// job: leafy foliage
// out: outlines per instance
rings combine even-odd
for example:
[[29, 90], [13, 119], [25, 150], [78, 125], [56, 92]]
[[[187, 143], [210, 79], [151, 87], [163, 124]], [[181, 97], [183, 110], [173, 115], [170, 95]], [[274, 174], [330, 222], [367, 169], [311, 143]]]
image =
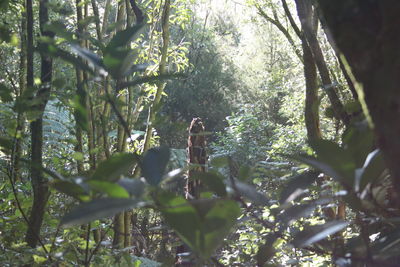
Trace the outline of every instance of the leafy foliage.
[[[234, 2], [213, 1], [209, 3], [188, 1], [138, 1], [50, 1], [48, 5], [50, 22], [44, 25], [37, 15], [44, 16], [42, 2], [34, 2], [32, 10], [22, 1], [8, 0], [0, 4], [0, 111], [0, 262], [4, 265], [39, 266], [43, 265], [122, 266], [172, 266], [182, 257], [199, 266], [224, 265], [231, 266], [287, 266], [291, 265], [338, 266], [390, 265], [399, 261], [399, 224], [398, 194], [393, 173], [385, 166], [388, 158], [380, 148], [383, 142], [390, 145], [394, 140], [378, 139], [365, 120], [357, 93], [351, 92], [351, 81], [320, 28], [315, 34], [333, 83], [318, 91], [314, 111], [320, 111], [317, 120], [322, 137], [310, 143], [305, 127], [304, 100], [308, 91], [303, 75], [301, 51], [305, 53], [302, 33], [297, 37], [295, 4], [303, 1], [246, 1], [247, 6]], [[187, 127], [190, 120], [198, 115], [205, 121], [210, 157], [204, 172], [187, 171], [200, 166], [187, 164]], [[45, 188], [43, 224], [37, 234], [38, 248], [28, 247], [24, 234], [32, 224], [28, 215], [37, 213], [38, 188]], [[43, 118], [40, 160], [35, 164], [28, 159], [34, 149], [31, 140], [39, 141], [31, 124]], [[351, 120], [345, 124], [340, 121], [328, 96], [334, 88]], [[201, 187], [200, 198], [183, 198], [186, 185], [192, 179]], [[40, 65], [48, 59], [53, 59], [53, 80], [47, 84]], [[27, 34], [27, 12], [33, 10], [34, 25]], [[27, 36], [34, 38], [34, 48], [27, 48]], [[33, 68], [33, 86], [27, 86], [28, 77]], [[139, 11], [147, 18], [138, 24]], [[54, 38], [41, 32], [55, 32]], [[34, 172], [43, 178], [38, 184]], [[34, 52], [33, 61], [26, 58]], [[185, 253], [177, 253], [184, 246]], [[166, 63], [162, 72], [163, 58]]]

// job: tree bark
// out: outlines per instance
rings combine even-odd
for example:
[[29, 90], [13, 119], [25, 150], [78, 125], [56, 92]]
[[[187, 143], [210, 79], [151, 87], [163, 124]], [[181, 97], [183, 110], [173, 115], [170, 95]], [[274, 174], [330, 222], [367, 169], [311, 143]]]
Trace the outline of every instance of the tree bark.
[[[303, 54], [302, 56], [303, 60], [303, 64], [306, 88], [305, 107], [305, 123], [307, 131], [307, 139], [309, 144], [312, 145], [316, 141], [322, 138], [322, 134], [320, 129], [319, 112], [318, 83], [317, 73], [317, 69], [313, 55], [310, 47], [303, 33], [297, 25], [287, 5], [286, 0], [282, 0], [282, 4], [286, 15], [287, 16], [292, 27], [301, 41]], [[311, 30], [314, 34], [318, 30], [314, 22], [313, 24], [313, 17], [311, 14], [311, 10], [309, 10], [309, 16], [305, 18], [308, 24], [312, 27]]]
[[316, 141], [322, 138], [321, 129], [320, 131], [319, 112], [318, 85], [317, 82], [317, 71], [315, 63], [310, 48], [305, 40], [302, 40], [303, 55], [304, 73], [306, 86], [305, 109], [305, 123], [307, 131], [307, 136], [308, 142], [311, 146]]
[[400, 156], [400, 92], [399, 88], [400, 82], [400, 37], [398, 25], [400, 25], [400, 17], [398, 13], [400, 9], [400, 1], [394, 0], [371, 0], [367, 1], [359, 0], [319, 0], [319, 6], [323, 13], [323, 17], [332, 35], [338, 49], [343, 55], [344, 63], [352, 74], [360, 101], [368, 120], [373, 127], [377, 138], [377, 144], [383, 153], [384, 159], [392, 174], [394, 184], [397, 194], [397, 203], [400, 203], [398, 195], [400, 191], [400, 166], [399, 162]]
[[343, 105], [336, 92], [336, 85], [332, 82], [327, 65], [325, 60], [315, 32], [313, 32], [313, 23], [312, 6], [311, 1], [307, 0], [296, 0], [296, 5], [304, 36], [307, 41], [312, 53], [321, 78], [323, 85], [323, 87], [326, 92], [331, 103], [333, 109], [337, 118], [341, 120], [345, 125], [349, 125], [350, 119], [348, 115], [344, 109]]
[[[77, 95], [79, 98], [80, 105], [85, 103], [84, 95], [85, 97], [85, 92], [83, 88], [84, 84], [83, 79], [83, 71], [77, 67], [75, 71], [76, 73], [76, 81]], [[75, 134], [77, 141], [77, 143], [75, 147], [75, 151], [83, 154], [83, 133], [82, 129], [78, 124], [78, 115], [74, 113], [75, 117]], [[80, 22], [83, 20], [82, 8], [80, 4], [81, 2], [80, 0], [76, 0], [76, 4], [77, 26], [77, 31], [79, 40], [81, 40], [81, 36], [83, 33], [83, 28]], [[82, 161], [77, 160], [77, 168], [78, 174], [83, 173], [84, 169]], [[84, 46], [83, 41], [80, 41], [80, 46]]]
[[114, 218], [114, 224], [113, 228], [114, 232], [113, 241], [113, 246], [114, 248], [118, 248], [120, 249], [124, 247], [124, 237], [125, 233], [124, 218], [124, 213], [118, 213]]
[[107, 0], [106, 3], [104, 11], [103, 22], [103, 24], [101, 28], [102, 29], [101, 34], [102, 37], [104, 37], [106, 32], [108, 28], [108, 22], [109, 16], [111, 9], [111, 0]]
[[[47, 202], [50, 193], [48, 188], [47, 181], [43, 175], [42, 167], [43, 169], [43, 113], [50, 95], [52, 76], [52, 59], [48, 55], [42, 54], [41, 57], [41, 83], [40, 88], [36, 94], [35, 98], [39, 100], [39, 104], [34, 107], [34, 110], [38, 111], [38, 117], [30, 124], [31, 132], [31, 181], [33, 189], [34, 198], [29, 221], [28, 229], [26, 235], [26, 240], [29, 246], [34, 247], [36, 246], [40, 235], [40, 231]], [[51, 32], [43, 30], [43, 26], [49, 21], [48, 10], [48, 0], [41, 0], [39, 8], [39, 23], [42, 36], [53, 38], [54, 34]], [[32, 4], [29, 0], [27, 2], [27, 8], [28, 24], [33, 23]], [[33, 64], [31, 67], [28, 62], [28, 69], [31, 68], [29, 76], [33, 74]], [[33, 25], [28, 25], [28, 31], [33, 30]], [[30, 79], [34, 77], [29, 77], [29, 84], [32, 82]], [[29, 63], [33, 63], [30, 59]], [[34, 39], [28, 41], [28, 43]]]
[[[115, 217], [113, 245], [116, 248], [120, 248], [129, 247], [131, 244], [131, 211], [128, 211], [117, 214]], [[118, 23], [117, 31], [123, 31], [126, 27], [126, 22], [125, 24], [127, 18], [126, 14], [127, 10], [125, 1], [120, 1], [118, 4], [118, 10], [116, 22]], [[119, 124], [117, 128], [117, 140], [116, 147], [118, 152], [125, 152], [127, 147], [126, 140], [128, 138], [126, 130], [123, 125]], [[119, 90], [120, 86], [121, 80], [116, 80], [116, 92], [121, 95], [117, 96], [117, 99], [127, 105], [127, 97], [126, 93]], [[128, 106], [125, 105], [121, 108], [120, 113], [124, 121], [128, 122], [127, 120]], [[129, 124], [127, 126], [127, 127], [129, 131]]]
[[[282, 6], [293, 30], [301, 41], [302, 47], [302, 52], [296, 52], [300, 60], [303, 64], [306, 88], [305, 107], [305, 123], [307, 131], [307, 139], [309, 144], [313, 144], [316, 140], [320, 139], [322, 135], [320, 130], [319, 115], [318, 83], [316, 64], [310, 47], [303, 33], [295, 22], [288, 6], [286, 0], [282, 0]], [[296, 46], [293, 46], [294, 42], [289, 33], [278, 20], [271, 18], [259, 7], [257, 7], [259, 14], [274, 25], [284, 34], [291, 45], [297, 50]], [[311, 16], [306, 17], [309, 21], [310, 25], [313, 25]], [[313, 27], [312, 31], [316, 31], [316, 27]]]
[[100, 17], [98, 7], [96, 1], [97, 0], [91, 0], [91, 2], [94, 18], [95, 16], [95, 23], [97, 36], [99, 41], [101, 42], [102, 40], [102, 34], [100, 22]]
[[[16, 96], [18, 98], [22, 98], [23, 93], [26, 89], [27, 85], [26, 77], [27, 63], [27, 28], [26, 11], [22, 12], [20, 35], [20, 59], [19, 82], [19, 89]], [[18, 182], [21, 178], [20, 161], [23, 153], [22, 142], [23, 134], [25, 126], [25, 121], [24, 116], [22, 111], [18, 111], [17, 116], [17, 122], [15, 134], [15, 146], [12, 157], [13, 161], [12, 162], [13, 166], [12, 167], [14, 171], [13, 173], [14, 175], [13, 180]], [[25, 5], [25, 11], [26, 9], [26, 3]]]

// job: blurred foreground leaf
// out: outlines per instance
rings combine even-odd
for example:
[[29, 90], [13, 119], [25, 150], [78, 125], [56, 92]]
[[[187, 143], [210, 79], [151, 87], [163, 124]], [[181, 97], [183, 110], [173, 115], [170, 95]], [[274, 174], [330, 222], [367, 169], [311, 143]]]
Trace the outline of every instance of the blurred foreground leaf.
[[139, 201], [135, 199], [109, 198], [103, 199], [96, 199], [92, 201], [80, 204], [72, 210], [72, 211], [65, 215], [61, 221], [61, 226], [67, 227], [84, 224], [94, 220], [111, 217], [118, 213], [137, 206]]

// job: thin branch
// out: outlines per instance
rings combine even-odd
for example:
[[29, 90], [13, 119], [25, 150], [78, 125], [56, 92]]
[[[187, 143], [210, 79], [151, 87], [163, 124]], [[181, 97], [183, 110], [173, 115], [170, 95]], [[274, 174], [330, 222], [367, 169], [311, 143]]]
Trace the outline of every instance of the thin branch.
[[120, 112], [115, 104], [115, 103], [111, 98], [110, 94], [109, 94], [108, 90], [105, 90], [107, 100], [109, 103], [112, 109], [116, 115], [119, 121], [123, 127], [125, 132], [129, 138], [131, 136], [128, 124], [127, 123]]
[[10, 72], [6, 69], [5, 69], [7, 76], [7, 77], [9, 80], [15, 92], [15, 95], [18, 95], [18, 88], [14, 82], [14, 81]]
[[[279, 20], [271, 17], [258, 5], [254, 6], [257, 8], [259, 14], [265, 19], [269, 22], [276, 26], [284, 35], [292, 47], [296, 55], [300, 60], [302, 63], [303, 59], [302, 54], [296, 45], [292, 37], [289, 32], [282, 24]], [[277, 19], [277, 17], [276, 12], [275, 10], [275, 15]]]
[[286, 15], [289, 20], [290, 23], [297, 36], [301, 39], [303, 38], [303, 34], [301, 30], [299, 28], [294, 20], [294, 19], [287, 4], [286, 0], [282, 0], [282, 5], [284, 9]]
[[102, 242], [103, 242], [104, 238], [108, 235], [107, 234], [111, 228], [112, 224], [111, 223], [108, 227], [108, 228], [102, 236], [100, 240], [97, 244], [93, 251], [91, 253], [89, 258], [87, 262], [88, 266], [90, 266], [90, 263], [92, 259], [92, 257], [96, 254], [100, 247]]
[[55, 233], [54, 236], [50, 249], [49, 253], [50, 251], [50, 254], [53, 250], [55, 246], [56, 240], [59, 232], [61, 228], [61, 224], [59, 223], [58, 225]]
[[89, 223], [88, 222], [87, 229], [86, 241], [85, 256], [85, 266], [90, 266], [90, 263], [88, 262], [89, 252], [90, 233], [91, 228], [91, 224]]
[[137, 5], [135, 0], [129, 0], [133, 11], [136, 17], [136, 24], [140, 24], [144, 21], [144, 17], [143, 13]]

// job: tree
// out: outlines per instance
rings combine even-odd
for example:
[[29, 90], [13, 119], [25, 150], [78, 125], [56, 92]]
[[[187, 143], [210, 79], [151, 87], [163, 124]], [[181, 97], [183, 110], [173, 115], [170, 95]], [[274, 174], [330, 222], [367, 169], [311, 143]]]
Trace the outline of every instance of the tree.
[[[31, 179], [34, 197], [26, 237], [27, 242], [30, 246], [35, 247], [40, 237], [40, 230], [42, 223], [48, 198], [50, 193], [45, 179], [43, 175], [43, 118], [43, 113], [50, 95], [52, 78], [52, 58], [42, 53], [41, 58], [41, 80], [40, 87], [34, 95], [33, 101], [38, 103], [32, 107], [36, 113], [36, 117], [30, 125], [31, 131]], [[49, 21], [48, 4], [48, 0], [41, 0], [39, 7], [39, 22], [42, 38], [51, 38], [55, 35], [51, 31], [45, 30], [45, 24]], [[28, 32], [33, 33], [33, 26], [32, 1], [27, 0], [28, 26]], [[32, 60], [33, 54], [29, 55], [28, 67], [29, 71], [27, 86], [33, 87], [33, 64]], [[49, 45], [42, 41], [41, 45], [43, 50], [49, 49]], [[32, 36], [28, 36], [29, 47], [32, 48]]]
[[[156, 128], [161, 138], [161, 142], [171, 147], [182, 148], [186, 146], [185, 139], [188, 125], [194, 117], [204, 118], [208, 131], [213, 132], [222, 130], [226, 125], [226, 118], [234, 109], [235, 98], [239, 99], [244, 84], [235, 77], [239, 72], [233, 61], [229, 59], [229, 55], [224, 55], [220, 46], [216, 44], [219, 34], [217, 30], [225, 22], [212, 19], [218, 15], [213, 12], [207, 3], [192, 3], [189, 8], [205, 10], [203, 17], [198, 14], [191, 14], [189, 24], [183, 29], [179, 28], [171, 30], [171, 38], [174, 43], [180, 43], [184, 44], [181, 51], [175, 52], [181, 54], [186, 51], [187, 55], [185, 71], [186, 78], [166, 85], [165, 92], [167, 96], [161, 112], [162, 117]], [[232, 25], [228, 25], [226, 31], [236, 32]], [[172, 54], [172, 59], [183, 60]]]
[[400, 129], [398, 110], [400, 104], [398, 88], [399, 82], [399, 76], [397, 72], [399, 68], [399, 56], [397, 47], [400, 43], [400, 37], [396, 30], [399, 19], [397, 15], [400, 5], [399, 1], [360, 1], [356, 0], [348, 1], [328, 1], [322, 0], [318, 2], [323, 14], [324, 20], [328, 27], [337, 47], [342, 54], [342, 60], [346, 62], [348, 71], [352, 74], [353, 81], [356, 86], [357, 92], [365, 113], [375, 133], [377, 146], [382, 150], [385, 161], [391, 172], [395, 191], [392, 197], [399, 203], [400, 181], [400, 168], [398, 162], [400, 155], [400, 144], [398, 136]]
[[[400, 37], [396, 25], [400, 4], [393, 0], [339, 0], [334, 2], [326, 0], [283, 0], [245, 1], [216, 1], [195, 3], [191, 0], [53, 1], [5, 0], [0, 3], [0, 157], [0, 264], [31, 265], [136, 266], [150, 261], [137, 255], [157, 260], [167, 267], [173, 265], [177, 246], [185, 243], [185, 258], [198, 265], [259, 266], [302, 265], [311, 262], [315, 265], [362, 266], [369, 265], [396, 266], [399, 261], [399, 236], [400, 171], [397, 163], [399, 158], [398, 83]], [[176, 121], [184, 122], [184, 128], [197, 115], [190, 130], [188, 156], [185, 149], [169, 149], [159, 143], [179, 147], [188, 140], [182, 129], [172, 125]], [[209, 141], [206, 158], [204, 134]]]

